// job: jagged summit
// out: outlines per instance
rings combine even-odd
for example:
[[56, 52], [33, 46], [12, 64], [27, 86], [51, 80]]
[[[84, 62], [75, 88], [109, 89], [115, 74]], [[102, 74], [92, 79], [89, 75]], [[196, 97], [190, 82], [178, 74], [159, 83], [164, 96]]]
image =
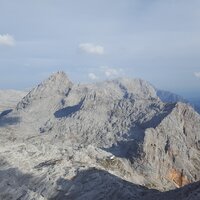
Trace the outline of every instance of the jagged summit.
[[68, 77], [66, 73], [63, 71], [59, 71], [55, 73], [54, 73], [45, 81], [43, 81], [47, 83], [52, 82], [58, 82], [62, 81], [67, 82], [65, 81], [71, 82]]
[[62, 93], [66, 90], [72, 86], [72, 82], [70, 81], [68, 77], [63, 71], [60, 71], [53, 74], [47, 79], [40, 84], [35, 88], [33, 89], [34, 93], [40, 95], [44, 95], [53, 94], [53, 92], [60, 93]]
[[[58, 72], [53, 74], [48, 78], [30, 91], [19, 103], [17, 106], [17, 110], [21, 110], [31, 106], [34, 105], [34, 102], [37, 102], [36, 107], [40, 107], [43, 101], [47, 103], [46, 108], [50, 109], [48, 105], [54, 105], [54, 107], [59, 103], [59, 99], [64, 102], [65, 97], [69, 95], [69, 91], [71, 93], [70, 95], [76, 102], [75, 98], [79, 101], [87, 96], [95, 95], [96, 96], [103, 101], [110, 98], [110, 100], [125, 98], [132, 97], [130, 98], [147, 99], [152, 99], [150, 98], [158, 99], [156, 92], [153, 86], [149, 83], [145, 81], [140, 79], [136, 79], [120, 78], [114, 80], [102, 82], [98, 82], [94, 84], [81, 85], [81, 84], [77, 85], [72, 83], [67, 76], [62, 70]], [[35, 110], [34, 108], [30, 110]], [[41, 109], [44, 110], [44, 108]]]
[[22, 99], [17, 106], [17, 110], [18, 109], [26, 108], [28, 104], [29, 105], [38, 100], [39, 104], [44, 100], [48, 100], [48, 104], [51, 104], [51, 102], [56, 100], [58, 96], [62, 96], [68, 93], [71, 88], [73, 84], [72, 83], [64, 72], [61, 71], [53, 74], [47, 79], [34, 88]]
[[131, 93], [135, 95], [135, 97], [144, 98], [158, 98], [156, 94], [156, 92], [153, 86], [148, 82], [144, 80], [140, 79], [121, 78], [119, 78], [112, 81], [117, 84], [122, 90], [126, 90], [128, 92], [126, 93]]
[[53, 112], [55, 112], [56, 108], [59, 103], [70, 91], [73, 86], [73, 84], [72, 83], [64, 72], [58, 72], [52, 75], [41, 83], [30, 91], [21, 101], [17, 104], [15, 112], [16, 113], [20, 114], [21, 118], [20, 118], [25, 124], [27, 120], [33, 121], [33, 123], [34, 127], [38, 127], [44, 123], [48, 117], [49, 115], [50, 117]]

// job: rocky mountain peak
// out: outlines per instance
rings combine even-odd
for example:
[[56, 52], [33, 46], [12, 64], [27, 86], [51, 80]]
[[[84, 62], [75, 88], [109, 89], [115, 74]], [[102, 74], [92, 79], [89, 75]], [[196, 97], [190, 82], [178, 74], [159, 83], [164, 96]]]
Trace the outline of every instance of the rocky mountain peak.
[[65, 72], [61, 71], [57, 71], [59, 72], [54, 73], [45, 81], [46, 83], [55, 82], [62, 82], [60, 81], [68, 82], [66, 81], [70, 82], [70, 81], [68, 77]]
[[126, 98], [131, 96], [137, 99], [152, 99], [150, 98], [158, 99], [156, 92], [153, 86], [149, 83], [148, 82], [141, 79], [120, 78], [119, 78], [116, 79], [107, 81], [100, 84], [100, 87], [102, 87], [106, 88], [110, 91], [114, 91], [119, 94], [119, 93], [123, 94], [123, 97]]
[[64, 72], [60, 71], [56, 73], [55, 73], [52, 75], [47, 79], [34, 88], [18, 103], [17, 108], [17, 109], [21, 109], [26, 107], [36, 101], [38, 101], [40, 105], [41, 104], [43, 100], [48, 101], [48, 104], [51, 104], [51, 102], [55, 102], [56, 101], [58, 97], [64, 96], [70, 91], [73, 84], [72, 83]]
[[34, 91], [40, 92], [41, 90], [43, 93], [45, 89], [47, 93], [58, 92], [62, 92], [66, 90], [67, 89], [72, 86], [72, 82], [71, 82], [66, 74], [62, 71], [59, 71], [53, 74], [47, 79], [40, 84], [35, 88], [34, 87]]

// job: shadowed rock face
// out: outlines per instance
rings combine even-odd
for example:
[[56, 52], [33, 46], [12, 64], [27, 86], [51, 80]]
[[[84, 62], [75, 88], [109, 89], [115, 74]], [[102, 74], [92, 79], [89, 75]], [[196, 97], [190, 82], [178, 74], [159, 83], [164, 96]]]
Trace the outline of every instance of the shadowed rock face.
[[[200, 160], [200, 116], [189, 106], [183, 103], [164, 103], [157, 97], [155, 89], [146, 81], [138, 80], [121, 79], [88, 85], [74, 85], [63, 72], [58, 72], [29, 92], [17, 105], [11, 112], [5, 112], [0, 118], [0, 156], [5, 158], [10, 167], [0, 166], [1, 174], [7, 174], [4, 179], [12, 181], [9, 168], [15, 174], [20, 174], [21, 182], [15, 181], [15, 191], [8, 187], [10, 195], [20, 194], [20, 199], [28, 199], [32, 198], [41, 199], [134, 199], [167, 199], [167, 194], [172, 200], [177, 194], [181, 197], [187, 193], [189, 186], [180, 190], [163, 193], [151, 189], [156, 189], [164, 191], [177, 188], [199, 180]], [[192, 195], [187, 194], [183, 199], [195, 198], [196, 189]], [[0, 194], [4, 189], [4, 182], [0, 182]], [[33, 187], [32, 182], [36, 177], [38, 183]], [[195, 183], [190, 189], [196, 188]], [[140, 188], [137, 184], [145, 186]], [[22, 178], [29, 174], [28, 178]], [[15, 175], [13, 179], [19, 176]]]
[[15, 125], [19, 123], [20, 122], [20, 118], [18, 117], [2, 117], [0, 120], [0, 127], [5, 127], [11, 125]]
[[182, 188], [180, 189], [167, 192], [161, 192], [143, 187], [124, 180], [116, 176], [111, 174], [104, 170], [100, 170], [95, 168], [91, 168], [79, 172], [70, 180], [62, 177], [55, 179], [53, 185], [51, 179], [49, 179], [47, 174], [40, 177], [30, 173], [24, 173], [20, 171], [16, 168], [11, 168], [8, 163], [4, 162], [4, 169], [0, 171], [0, 198], [5, 200], [14, 199], [38, 199], [61, 200], [75, 200], [73, 199], [81, 200], [85, 199], [90, 200], [96, 199], [115, 200], [125, 200], [129, 199], [148, 200], [155, 200], [153, 199], [162, 200], [174, 200], [178, 199], [185, 200], [193, 199], [194, 200], [198, 200], [200, 196], [200, 183], [198, 182]]
[[84, 102], [84, 100], [81, 100], [77, 105], [71, 106], [66, 107], [56, 111], [54, 114], [55, 117], [58, 118], [69, 117], [73, 114], [74, 114], [80, 110]]
[[144, 187], [135, 185], [135, 184], [125, 181], [105, 171], [101, 170], [93, 169], [88, 170], [79, 172], [76, 177], [69, 181], [62, 179], [57, 180], [57, 184], [63, 186], [55, 197], [49, 198], [52, 200], [60, 200], [85, 199], [90, 200], [97, 199], [120, 200], [127, 199], [150, 200], [169, 200], [167, 199], [174, 200], [179, 199], [183, 200], [190, 199], [197, 200], [200, 196], [200, 182], [192, 184], [181, 189], [168, 192], [161, 192], [154, 190], [148, 189]]
[[199, 121], [199, 116], [192, 108], [187, 106], [186, 104], [178, 103], [171, 113], [166, 117], [163, 120], [156, 128], [150, 128], [146, 130], [144, 142], [143, 149], [145, 153], [145, 159], [149, 161], [149, 166], [154, 172], [155, 176], [158, 175], [163, 177], [173, 182], [176, 187], [180, 187], [191, 182], [193, 182], [200, 179], [198, 171], [200, 166], [199, 164], [200, 162], [198, 146], [198, 142], [200, 126]]
[[68, 181], [64, 179], [61, 179], [57, 180], [57, 184], [61, 185], [60, 192], [55, 196], [56, 197], [50, 198], [55, 200], [76, 199], [89, 199], [87, 200], [98, 199], [132, 199], [136, 198], [139, 199], [143, 196], [148, 192], [147, 188], [142, 187], [123, 180], [103, 170], [98, 170], [94, 168], [95, 169], [87, 169], [89, 170], [79, 172], [76, 177], [75, 177], [71, 180]]

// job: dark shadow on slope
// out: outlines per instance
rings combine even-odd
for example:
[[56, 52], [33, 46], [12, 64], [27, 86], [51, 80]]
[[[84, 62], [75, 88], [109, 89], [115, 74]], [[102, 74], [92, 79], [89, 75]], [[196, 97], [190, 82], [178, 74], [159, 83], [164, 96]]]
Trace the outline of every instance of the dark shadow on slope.
[[0, 127], [2, 127], [16, 124], [20, 122], [20, 117], [14, 117], [9, 115], [9, 112], [10, 114], [13, 110], [11, 109], [10, 109], [3, 111], [0, 115]]
[[179, 200], [177, 199], [184, 200], [199, 200], [200, 194], [200, 182], [195, 183], [185, 186], [182, 188], [169, 191], [165, 192], [161, 192], [157, 190], [151, 189], [131, 183], [111, 174], [107, 171], [94, 168], [91, 168], [86, 170], [78, 172], [76, 176], [70, 180], [65, 179], [61, 178], [57, 180], [57, 188], [59, 188], [58, 193], [54, 196], [48, 199], [51, 200], [95, 200], [154, 200]]
[[156, 193], [156, 190], [150, 190], [144, 187], [136, 185], [130, 182], [124, 180], [103, 170], [92, 168], [84, 171], [80, 171], [75, 177], [70, 180], [66, 180], [62, 178], [56, 181], [58, 186], [59, 186], [60, 190], [55, 197], [50, 198], [50, 200], [77, 200], [75, 199], [84, 200], [120, 200], [137, 199], [139, 200], [150, 192]]
[[[176, 105], [176, 103], [168, 103], [170, 104], [166, 104], [163, 111], [161, 112], [163, 113], [158, 112], [153, 118], [147, 121], [140, 124], [139, 126], [144, 129], [151, 128], [156, 128], [161, 122], [164, 118], [170, 114], [175, 107]], [[151, 106], [152, 110], [154, 107], [152, 104]]]
[[[10, 166], [3, 158], [0, 158], [0, 199], [7, 200], [18, 200], [33, 199], [33, 193], [36, 199], [42, 198], [50, 200], [111, 200], [170, 200], [175, 200], [179, 199], [184, 200], [199, 200], [200, 194], [200, 182], [194, 183], [186, 186], [180, 189], [164, 192], [159, 191], [146, 188], [147, 187], [140, 186], [124, 180], [104, 170], [93, 168], [88, 169], [83, 171], [78, 171], [76, 176], [69, 180], [62, 177], [56, 180], [51, 179], [44, 174], [40, 177], [36, 177], [31, 174], [27, 174], [23, 173], [18, 169]], [[56, 182], [55, 187], [52, 183]]]
[[1, 117], [0, 120], [0, 127], [6, 127], [4, 126], [14, 125], [20, 122], [20, 117], [12, 117], [8, 116], [10, 117], [4, 116], [6, 117]]
[[[161, 122], [165, 117], [171, 113], [176, 104], [166, 104], [162, 113], [159, 112], [149, 120], [147, 121], [142, 121], [142, 119], [146, 117], [145, 116], [141, 117], [137, 122], [133, 122], [136, 124], [130, 128], [129, 132], [124, 134], [124, 140], [120, 141], [119, 141], [115, 144], [114, 144], [109, 148], [104, 148], [102, 149], [108, 152], [109, 152], [118, 157], [125, 158], [129, 159], [132, 162], [143, 154], [142, 149], [142, 145], [144, 140], [145, 134], [145, 130], [148, 128], [156, 128]], [[155, 105], [151, 105], [153, 110], [154, 106]]]
[[[33, 193], [36, 199], [42, 198], [52, 200], [77, 200], [75, 199], [84, 200], [97, 200], [103, 199], [101, 200], [133, 199], [136, 197], [141, 197], [146, 195], [150, 191], [155, 193], [155, 190], [148, 190], [147, 188], [135, 185], [109, 173], [106, 171], [93, 168], [84, 171], [80, 171], [75, 177], [70, 180], [65, 179], [61, 177], [57, 180], [51, 180], [44, 175], [40, 177], [36, 177], [31, 174], [25, 174], [16, 168], [10, 167], [8, 163], [4, 159], [0, 159], [1, 163], [0, 168], [0, 199], [7, 200], [14, 200], [33, 199]], [[53, 182], [56, 182], [55, 187], [54, 186]]]
[[6, 110], [2, 112], [1, 111], [0, 118], [8, 114], [13, 111], [13, 109], [9, 109], [7, 110]]
[[5, 200], [18, 200], [29, 199], [33, 199], [32, 194], [36, 193], [34, 194], [39, 198], [49, 199], [51, 188], [49, 190], [48, 186], [53, 184], [48, 182], [46, 180], [46, 175], [40, 176], [41, 177], [36, 177], [29, 173], [25, 173], [21, 172], [18, 168], [10, 166], [10, 165], [4, 158], [0, 158], [0, 199]]
[[129, 132], [123, 135], [124, 140], [119, 141], [115, 144], [108, 148], [101, 148], [104, 150], [111, 153], [117, 157], [126, 158], [132, 161], [134, 157], [137, 158], [141, 155], [141, 144], [144, 138], [144, 129], [136, 125], [135, 126], [130, 128]]
[[[0, 158], [0, 163], [1, 161], [0, 168], [0, 199], [5, 200], [16, 200], [27, 199], [31, 199], [28, 192], [36, 192], [36, 190], [41, 191], [37, 189], [39, 188], [41, 184], [45, 185], [44, 181], [43, 183], [43, 178], [39, 178], [35, 177], [30, 174], [25, 174], [21, 172], [21, 171], [14, 167], [9, 166], [9, 165], [4, 159]], [[42, 195], [43, 194], [39, 194], [39, 196]]]
[[182, 188], [169, 191], [165, 192], [161, 192], [157, 190], [151, 189], [141, 186], [135, 184], [124, 180], [104, 170], [92, 168], [86, 170], [78, 172], [76, 176], [70, 180], [68, 180], [61, 178], [57, 180], [57, 185], [59, 189], [58, 193], [53, 197], [48, 200], [87, 200], [133, 200], [178, 200], [176, 199], [185, 200], [189, 199], [194, 200], [199, 200], [200, 194], [200, 182], [195, 183], [185, 186]]
[[137, 158], [141, 156], [142, 151], [141, 146], [141, 142], [137, 140], [125, 140], [117, 142], [117, 144], [113, 144], [110, 148], [103, 148], [103, 150], [104, 150], [111, 153], [117, 157], [125, 158], [130, 160], [132, 163], [134, 160], [134, 158]]
[[199, 200], [200, 198], [200, 181], [194, 183], [192, 183], [181, 188], [164, 192], [160, 192], [153, 194], [154, 193], [149, 193], [144, 200]]
[[22, 187], [28, 183], [31, 178], [31, 176], [29, 175], [25, 175], [23, 174], [15, 168], [11, 168], [4, 170], [0, 170], [0, 199], [5, 200], [17, 199], [21, 199], [24, 197], [28, 198], [27, 191], [20, 189]]
[[71, 106], [66, 107], [59, 110], [54, 113], [54, 116], [57, 118], [69, 117], [73, 114], [80, 110], [83, 104], [84, 100], [84, 99], [80, 101], [77, 105]]

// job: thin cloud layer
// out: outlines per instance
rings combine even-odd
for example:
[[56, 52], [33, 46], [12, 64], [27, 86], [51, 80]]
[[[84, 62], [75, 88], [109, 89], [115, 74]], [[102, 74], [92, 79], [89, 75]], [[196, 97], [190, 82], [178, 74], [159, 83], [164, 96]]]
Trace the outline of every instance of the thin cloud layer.
[[96, 45], [92, 43], [81, 43], [83, 44], [79, 44], [79, 49], [83, 52], [90, 54], [103, 55], [104, 53], [104, 47], [100, 45]]
[[0, 35], [0, 45], [5, 46], [14, 46], [15, 44], [15, 39], [13, 38], [14, 37], [8, 34], [2, 34], [4, 35]]
[[88, 74], [88, 78], [93, 81], [98, 80], [112, 79], [115, 78], [124, 76], [125, 74], [123, 69], [114, 67], [105, 66], [101, 66], [97, 68], [93, 68], [93, 71], [89, 73]]
[[200, 78], [200, 72], [196, 72], [194, 73], [195, 77]]
[[89, 73], [88, 76], [91, 80], [97, 80], [99, 78], [93, 73]]
[[110, 67], [106, 66], [102, 66], [101, 69], [106, 77], [109, 78], [118, 77], [116, 76], [121, 76], [123, 74], [123, 70], [121, 69]]

